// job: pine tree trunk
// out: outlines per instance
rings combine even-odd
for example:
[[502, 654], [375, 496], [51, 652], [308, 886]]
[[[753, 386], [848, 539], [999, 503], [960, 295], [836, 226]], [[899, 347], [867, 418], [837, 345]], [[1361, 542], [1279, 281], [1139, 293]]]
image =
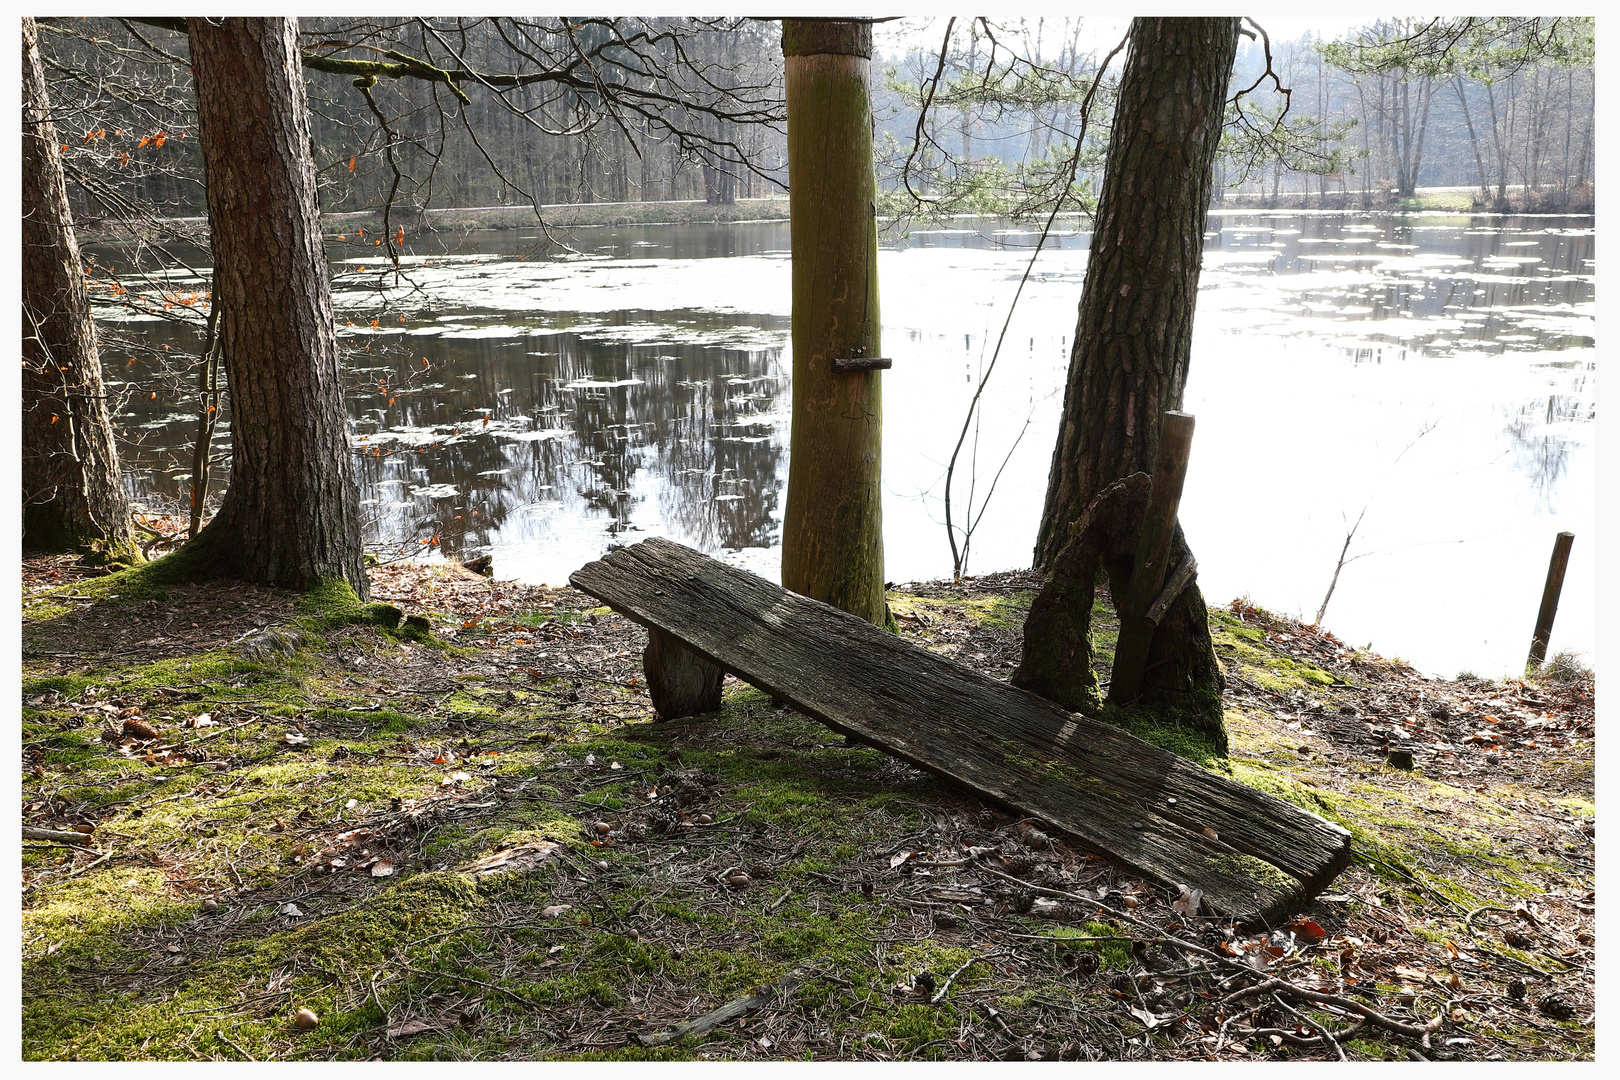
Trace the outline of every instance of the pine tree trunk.
[[194, 17], [189, 27], [215, 268], [214, 302], [221, 307], [221, 329], [232, 407], [232, 464], [229, 486], [218, 514], [192, 543], [218, 573], [301, 590], [341, 576], [366, 598], [357, 495], [330, 291], [330, 277], [319, 226], [315, 170], [311, 157], [307, 101], [293, 20], [228, 18], [215, 23]]
[[[1070, 538], [1053, 567], [1051, 579], [1032, 605], [1025, 626], [1021, 662], [1011, 678], [1011, 683], [1074, 711], [1106, 716], [1097, 677], [1091, 631], [1091, 617], [1099, 570], [1105, 575], [1116, 611], [1124, 608], [1152, 481], [1146, 473], [1136, 473], [1104, 488], [1075, 524]], [[1220, 754], [1228, 751], [1222, 702], [1224, 679], [1213, 650], [1204, 599], [1195, 579], [1175, 598], [1153, 632], [1137, 704], [1162, 720], [1198, 733]], [[1175, 568], [1192, 554], [1177, 524], [1166, 565]]]
[[57, 132], [52, 120], [35, 19], [22, 19], [23, 128], [22, 133], [22, 466], [23, 546], [31, 550], [93, 553], [101, 562], [138, 562], [142, 560], [130, 532], [130, 511], [108, 415], [94, 327], [66, 189]]
[[1133, 23], [1084, 285], [1061, 422], [1035, 554], [1036, 566], [1050, 567], [1068, 540], [1069, 527], [1104, 487], [1123, 476], [1152, 470], [1163, 412], [1180, 408], [1187, 374], [1206, 211], [1210, 201], [1213, 165], [1221, 132], [1226, 89], [1235, 56], [1238, 21], [1232, 18], [1138, 18]]
[[[1074, 710], [1093, 708], [1097, 693], [1087, 638], [1095, 575], [1102, 568], [1117, 602], [1126, 597], [1165, 410], [1179, 409], [1187, 375], [1205, 220], [1239, 25], [1235, 18], [1137, 18], [1132, 27], [1081, 303], [1058, 443], [1034, 559], [1055, 572], [1026, 622], [1024, 654], [1014, 682]], [[1176, 599], [1152, 636], [1138, 704], [1168, 722], [1195, 729], [1220, 751], [1225, 749], [1220, 675], [1200, 591], [1192, 584]], [[1178, 525], [1169, 566], [1189, 556]]]
[[793, 293], [793, 371], [790, 470], [783, 529], [782, 585], [878, 624], [886, 624], [881, 489], [881, 375], [877, 370], [833, 372], [833, 359], [880, 356], [875, 189], [869, 92], [871, 35], [869, 23], [787, 19], [783, 25], [787, 97]]

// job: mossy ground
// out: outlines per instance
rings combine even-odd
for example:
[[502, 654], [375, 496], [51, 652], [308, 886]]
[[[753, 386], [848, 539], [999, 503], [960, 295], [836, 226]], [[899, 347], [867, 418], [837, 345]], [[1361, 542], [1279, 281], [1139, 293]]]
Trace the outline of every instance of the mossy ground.
[[[640, 631], [576, 593], [485, 581], [449, 568], [373, 571], [374, 599], [427, 618], [432, 634], [406, 637], [347, 596], [208, 591], [124, 574], [72, 582], [25, 599], [22, 723], [23, 821], [48, 828], [94, 825], [94, 851], [30, 845], [22, 853], [22, 1051], [29, 1060], [619, 1059], [1164, 1059], [1209, 1057], [1212, 1039], [1184, 1023], [1147, 1030], [1126, 1007], [1175, 997], [1182, 985], [1125, 942], [1126, 926], [1093, 912], [1068, 923], [1022, 914], [1017, 888], [962, 857], [971, 846], [994, 847], [1000, 871], [1064, 892], [1130, 898], [1138, 914], [1178, 928], [1167, 894], [1067, 846], [1029, 848], [1020, 823], [870, 748], [854, 746], [749, 687], [730, 683], [719, 715], [656, 724], [639, 683]], [[1213, 627], [1232, 681], [1230, 773], [1348, 826], [1359, 856], [1311, 915], [1330, 935], [1317, 949], [1289, 944], [1286, 960], [1391, 996], [1420, 971], [1418, 1015], [1463, 996], [1444, 1034], [1472, 1041], [1438, 1052], [1462, 1057], [1559, 1058], [1591, 1054], [1590, 977], [1591, 952], [1572, 936], [1591, 929], [1590, 742], [1527, 749], [1513, 770], [1475, 770], [1436, 752], [1417, 774], [1389, 769], [1368, 753], [1364, 718], [1412, 688], [1399, 668], [1362, 654], [1289, 649], [1302, 630], [1241, 606]], [[1016, 662], [1022, 616], [1037, 583], [1018, 576], [890, 594], [904, 635], [1003, 678]], [[703, 1035], [648, 1049], [634, 1037], [686, 1022], [795, 969], [806, 979], [790, 997]], [[1501, 995], [1514, 976], [1582, 1002], [1577, 1020], [1553, 1021]], [[245, 654], [237, 636], [271, 623], [301, 630], [294, 651]], [[1434, 700], [1528, 694], [1558, 708], [1548, 687], [1428, 687]], [[1401, 1040], [1365, 1032], [1349, 1052], [1371, 1059], [1406, 1050]], [[1237, 1039], [1221, 1058], [1289, 1057], [1300, 1052]], [[479, 876], [477, 862], [504, 853], [535, 858], [525, 869]], [[1537, 922], [1489, 911], [1463, 923], [1474, 908], [1523, 906]], [[156, 740], [118, 733], [130, 719], [153, 725]], [[1124, 972], [1149, 980], [1126, 996], [1110, 980]], [[319, 1015], [311, 1031], [292, 1026], [299, 1007]], [[1356, 732], [1330, 723], [1354, 702]], [[932, 1005], [923, 972], [950, 988]], [[1254, 938], [1204, 926], [1237, 946]]]

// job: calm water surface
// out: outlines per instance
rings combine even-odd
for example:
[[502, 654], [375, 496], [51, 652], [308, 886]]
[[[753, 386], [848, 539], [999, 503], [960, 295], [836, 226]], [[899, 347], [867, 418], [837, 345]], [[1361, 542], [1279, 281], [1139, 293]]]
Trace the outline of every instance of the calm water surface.
[[[1590, 218], [1423, 216], [1249, 211], [1211, 216], [1185, 407], [1199, 418], [1181, 517], [1212, 603], [1244, 595], [1264, 607], [1314, 617], [1351, 524], [1361, 522], [1324, 622], [1341, 637], [1449, 676], [1463, 668], [1496, 676], [1522, 664], [1554, 535], [1565, 528], [1578, 536], [1552, 646], [1593, 654], [1594, 233]], [[576, 256], [537, 260], [537, 237], [513, 233], [442, 234], [414, 244], [404, 282], [376, 274], [378, 259], [335, 257], [340, 324], [356, 352], [350, 405], [371, 543], [383, 552], [493, 553], [497, 577], [553, 583], [612, 546], [664, 534], [770, 577], [777, 576], [790, 408], [790, 271], [787, 223], [576, 230]], [[1036, 237], [1031, 230], [976, 221], [957, 228], [912, 231], [880, 255], [885, 355], [885, 521], [888, 577], [899, 582], [949, 575], [941, 499], [945, 464]], [[974, 438], [978, 497], [1007, 463], [971, 544], [970, 573], [1028, 566], [1045, 487], [1090, 234], [1072, 231], [1048, 242], [1011, 324]], [[185, 498], [191, 406], [177, 395], [135, 395], [123, 415], [136, 493], [151, 502]], [[109, 377], [139, 383], [150, 371], [109, 362]]]

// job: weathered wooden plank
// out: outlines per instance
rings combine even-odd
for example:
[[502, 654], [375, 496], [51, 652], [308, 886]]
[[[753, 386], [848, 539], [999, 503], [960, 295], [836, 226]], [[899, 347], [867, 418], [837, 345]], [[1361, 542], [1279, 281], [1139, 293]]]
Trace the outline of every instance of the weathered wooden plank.
[[1198, 887], [1216, 911], [1250, 921], [1272, 921], [1298, 909], [1347, 865], [1350, 839], [1345, 830], [1282, 800], [1245, 787], [1119, 730], [987, 677], [839, 611], [662, 538], [653, 538], [586, 565], [571, 576], [571, 583], [643, 625], [660, 629], [727, 670], [822, 722], [1026, 815], [1036, 817], [1159, 883]]

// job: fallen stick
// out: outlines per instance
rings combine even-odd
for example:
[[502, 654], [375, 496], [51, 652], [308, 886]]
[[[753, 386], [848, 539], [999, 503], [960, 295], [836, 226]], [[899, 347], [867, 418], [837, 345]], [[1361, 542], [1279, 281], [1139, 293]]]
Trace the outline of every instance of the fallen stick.
[[250, 1062], [257, 1063], [257, 1059], [250, 1054], [237, 1044], [226, 1036], [221, 1030], [216, 1029], [215, 1032], [216, 1037], [236, 1051]]
[[998, 952], [973, 958], [960, 966], [949, 975], [943, 984], [930, 1000], [929, 1004], [936, 1005], [943, 999], [956, 978], [969, 967], [977, 963], [986, 962], [994, 956], [1003, 955]]
[[1222, 1000], [1221, 1005], [1228, 1005], [1255, 994], [1281, 993], [1321, 1004], [1326, 1004], [1359, 1015], [1374, 1024], [1401, 1035], [1420, 1039], [1423, 1046], [1428, 1048], [1430, 1036], [1438, 1030], [1446, 1015], [1446, 1010], [1442, 1009], [1434, 1018], [1420, 1025], [1408, 1024], [1389, 1017], [1351, 998], [1310, 990], [1279, 978], [1270, 978], [1254, 986], [1237, 991]]
[[542, 1008], [537, 1003], [502, 986], [464, 976], [442, 971], [429, 971], [416, 968], [396, 959], [388, 961], [384, 966], [391, 965], [421, 976], [430, 977], [440, 977], [464, 983], [475, 985], [504, 994], [531, 1008]]
[[805, 979], [800, 970], [794, 970], [775, 982], [762, 985], [758, 992], [735, 1000], [693, 1021], [653, 1034], [636, 1036], [644, 1046], [653, 1047], [676, 1041], [688, 1035], [704, 1033], [719, 1025], [758, 1009], [779, 995], [785, 997]]
[[71, 845], [79, 847], [89, 847], [91, 835], [74, 831], [61, 831], [22, 825], [22, 839], [48, 842]]

